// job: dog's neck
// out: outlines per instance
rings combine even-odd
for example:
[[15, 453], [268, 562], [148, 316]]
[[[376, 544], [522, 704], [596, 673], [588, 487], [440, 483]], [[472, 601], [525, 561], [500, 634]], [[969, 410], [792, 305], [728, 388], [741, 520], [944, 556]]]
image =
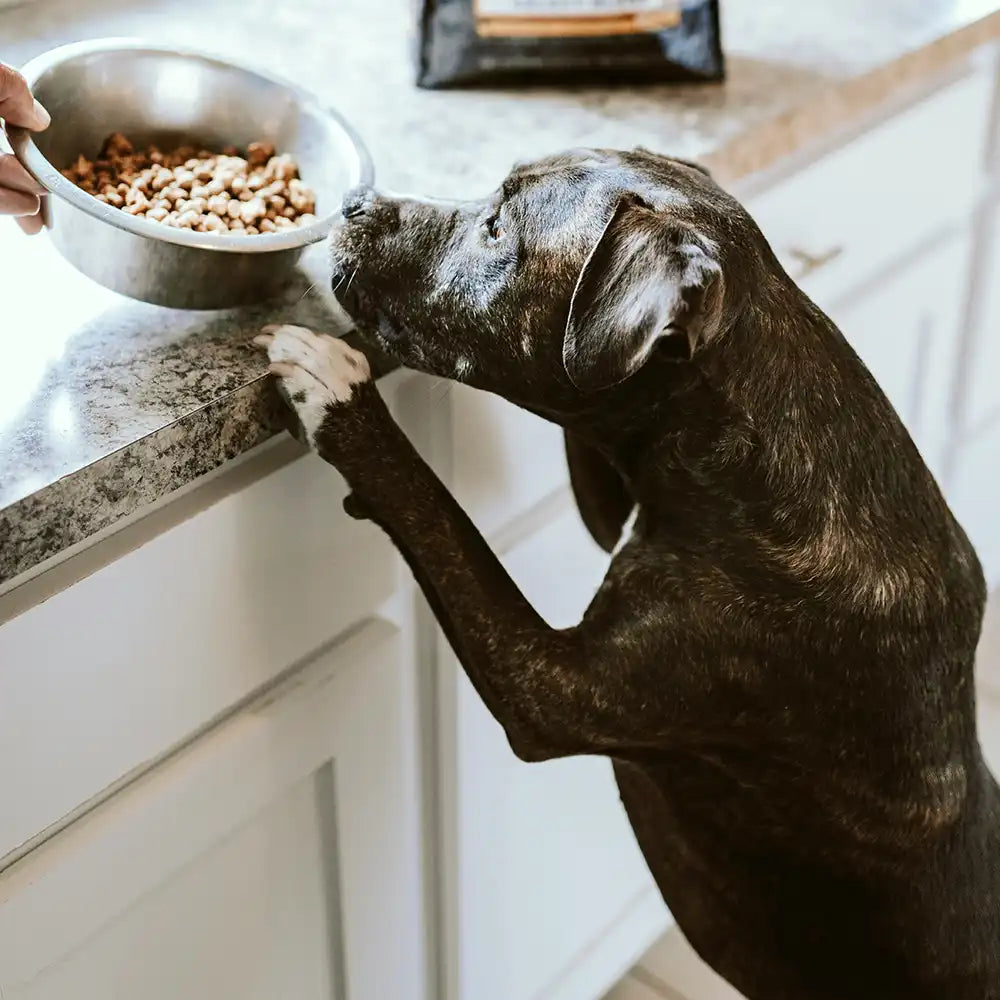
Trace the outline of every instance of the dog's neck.
[[624, 478], [637, 501], [643, 502], [643, 494], [660, 495], [659, 470], [681, 468], [693, 460], [713, 455], [737, 427], [757, 424], [752, 415], [758, 400], [744, 398], [739, 385], [744, 372], [751, 387], [757, 374], [744, 368], [746, 356], [754, 354], [752, 345], [760, 338], [760, 314], [748, 303], [727, 325], [714, 342], [702, 348], [690, 362], [656, 354], [629, 380], [598, 394], [559, 420], [572, 432], [600, 451]]
[[[847, 470], [857, 478], [851, 494], [877, 505], [880, 484], [904, 474], [924, 478], [926, 473], [895, 413], [832, 322], [789, 280], [757, 291], [735, 312], [726, 328], [688, 363], [654, 357], [634, 378], [607, 393], [597, 405], [566, 418], [565, 425], [601, 451], [623, 476], [634, 499], [642, 506], [655, 504], [679, 486], [748, 500], [764, 495], [793, 511], [835, 498]], [[886, 453], [886, 434], [900, 443], [898, 452]], [[775, 372], [794, 373], [792, 377], [775, 378]], [[879, 435], [868, 433], [878, 425]]]

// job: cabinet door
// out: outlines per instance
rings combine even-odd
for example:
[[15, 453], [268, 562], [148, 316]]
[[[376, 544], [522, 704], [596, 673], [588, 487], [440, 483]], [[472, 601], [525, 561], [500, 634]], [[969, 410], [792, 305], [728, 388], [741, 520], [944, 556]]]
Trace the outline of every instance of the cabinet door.
[[[85, 574], [92, 559], [111, 560], [101, 568], [0, 626], [0, 787], [5, 808], [0, 808], [0, 870], [55, 824], [64, 824], [96, 795], [106, 796], [116, 783], [151, 764], [296, 663], [363, 618], [394, 592], [399, 564], [386, 539], [371, 525], [359, 525], [341, 513], [344, 481], [315, 455], [306, 455], [219, 498], [212, 481], [146, 519], [128, 542], [112, 537], [63, 564], [54, 574]], [[165, 528], [162, 522], [179, 516], [193, 502], [198, 512]], [[0, 622], [20, 597], [0, 598]]]
[[952, 395], [962, 339], [961, 323], [968, 275], [969, 241], [964, 235], [944, 242], [933, 251], [902, 267], [895, 275], [859, 298], [846, 300], [831, 310], [831, 316], [861, 357], [895, 407], [933, 473], [945, 483], [949, 450], [958, 429], [952, 406]]
[[486, 536], [493, 536], [518, 516], [565, 484], [568, 479], [562, 432], [559, 427], [532, 414], [497, 396], [460, 385], [451, 387], [452, 430], [454, 471], [451, 484], [455, 497]]
[[[458, 665], [451, 660], [451, 679], [455, 686], [454, 834], [458, 843], [446, 845], [445, 859], [454, 865], [451, 929], [458, 954], [451, 994], [465, 1000], [593, 1000], [613, 984], [670, 920], [640, 854], [622, 807], [609, 761], [601, 758], [580, 758], [533, 764], [521, 763], [511, 752], [503, 731], [488, 713]], [[608, 559], [591, 541], [567, 499], [554, 521], [508, 551], [503, 561], [527, 596], [552, 625], [560, 627], [577, 622], [602, 577]]]
[[0, 994], [7, 1000], [174, 1000], [185, 997], [219, 1000], [362, 1000], [421, 997], [422, 969], [412, 750], [403, 744], [401, 645], [398, 634], [383, 622], [371, 622], [359, 634], [319, 656], [0, 875]]

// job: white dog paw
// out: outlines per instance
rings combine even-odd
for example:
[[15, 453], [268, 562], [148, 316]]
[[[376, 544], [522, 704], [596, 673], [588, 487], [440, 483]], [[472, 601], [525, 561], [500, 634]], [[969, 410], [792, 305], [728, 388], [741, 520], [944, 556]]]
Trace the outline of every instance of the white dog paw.
[[281, 381], [287, 395], [295, 409], [311, 446], [315, 445], [315, 436], [325, 417], [328, 408], [347, 404], [352, 400], [356, 386], [371, 379], [370, 367], [366, 357], [343, 341], [325, 334], [317, 334], [304, 327], [289, 325], [266, 326], [253, 343], [266, 349], [271, 364], [269, 368]]

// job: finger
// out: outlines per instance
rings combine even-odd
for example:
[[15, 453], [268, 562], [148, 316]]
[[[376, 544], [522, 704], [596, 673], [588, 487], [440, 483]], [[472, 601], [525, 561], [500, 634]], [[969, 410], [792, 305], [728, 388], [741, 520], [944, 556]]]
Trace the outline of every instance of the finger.
[[0, 154], [0, 188], [7, 188], [41, 195], [46, 190], [18, 161], [13, 155], [5, 154]]
[[282, 362], [274, 362], [270, 364], [268, 369], [270, 373], [280, 378], [291, 378], [303, 371], [299, 367], [293, 364]]
[[264, 349], [268, 349], [274, 338], [273, 335], [262, 334], [253, 338], [252, 343]]
[[0, 187], [0, 215], [29, 216], [38, 213], [40, 206], [40, 201], [37, 195], [25, 192]]
[[34, 235], [41, 231], [44, 227], [43, 219], [40, 212], [31, 216], [16, 217], [15, 221], [25, 234], [30, 235]]
[[42, 130], [48, 127], [51, 120], [49, 114], [39, 102], [34, 99], [23, 76], [11, 67], [0, 64], [0, 117], [12, 124], [35, 130]]

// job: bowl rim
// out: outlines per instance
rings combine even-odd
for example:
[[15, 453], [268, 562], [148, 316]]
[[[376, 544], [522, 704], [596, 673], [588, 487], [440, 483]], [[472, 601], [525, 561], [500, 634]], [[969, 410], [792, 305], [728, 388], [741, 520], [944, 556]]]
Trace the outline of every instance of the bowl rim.
[[[24, 128], [9, 126], [7, 132], [14, 152], [22, 164], [46, 189], [49, 195], [59, 197], [101, 221], [138, 236], [185, 247], [230, 253], [262, 253], [303, 248], [326, 238], [340, 213], [339, 208], [303, 228], [242, 238], [173, 228], [129, 214], [99, 201], [66, 178], [40, 151], [33, 138], [34, 132]], [[80, 56], [102, 52], [143, 51], [191, 58], [242, 71], [289, 90], [303, 106], [310, 106], [331, 120], [344, 134], [357, 157], [358, 185], [371, 185], [374, 178], [374, 167], [367, 148], [357, 132], [342, 115], [310, 92], [283, 77], [260, 69], [253, 65], [198, 48], [154, 43], [141, 38], [109, 37], [65, 44], [49, 50], [30, 60], [20, 70], [31, 89], [45, 71]]]

